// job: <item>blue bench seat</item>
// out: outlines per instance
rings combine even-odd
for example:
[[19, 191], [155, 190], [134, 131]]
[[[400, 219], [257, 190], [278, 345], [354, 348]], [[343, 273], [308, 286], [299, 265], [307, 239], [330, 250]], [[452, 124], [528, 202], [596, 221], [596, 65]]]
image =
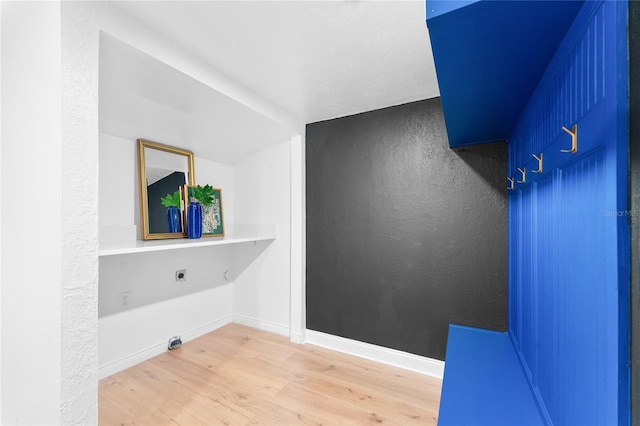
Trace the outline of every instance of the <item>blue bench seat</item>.
[[546, 425], [545, 421], [508, 333], [492, 331], [450, 324], [447, 347], [444, 374], [438, 421], [438, 426], [502, 426], [523, 426]]

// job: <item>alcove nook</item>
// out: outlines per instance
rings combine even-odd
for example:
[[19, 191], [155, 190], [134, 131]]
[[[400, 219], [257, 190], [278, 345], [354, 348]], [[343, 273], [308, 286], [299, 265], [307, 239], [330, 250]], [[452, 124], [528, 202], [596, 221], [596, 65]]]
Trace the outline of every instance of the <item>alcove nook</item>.
[[[99, 288], [98, 292], [99, 376], [104, 377], [164, 351], [169, 337], [180, 336], [187, 341], [230, 322], [237, 322], [289, 336], [291, 208], [291, 145], [301, 140], [295, 128], [247, 105], [106, 32], [100, 32], [99, 48]], [[138, 137], [192, 151], [195, 157], [196, 184], [209, 184], [222, 189], [225, 237], [142, 241], [140, 233], [140, 213], [136, 142]], [[175, 271], [187, 269], [187, 282], [176, 282]]]

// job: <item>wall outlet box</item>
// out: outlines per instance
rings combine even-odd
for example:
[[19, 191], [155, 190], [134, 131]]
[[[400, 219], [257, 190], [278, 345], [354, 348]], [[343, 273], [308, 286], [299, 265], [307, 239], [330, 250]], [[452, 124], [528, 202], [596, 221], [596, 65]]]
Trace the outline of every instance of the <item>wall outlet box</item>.
[[182, 344], [180, 337], [176, 336], [174, 337], [173, 337], [169, 340], [168, 349], [171, 350], [179, 348]]
[[126, 291], [124, 292], [118, 293], [117, 298], [117, 303], [120, 310], [124, 310], [129, 308], [131, 300], [130, 299], [130, 291]]

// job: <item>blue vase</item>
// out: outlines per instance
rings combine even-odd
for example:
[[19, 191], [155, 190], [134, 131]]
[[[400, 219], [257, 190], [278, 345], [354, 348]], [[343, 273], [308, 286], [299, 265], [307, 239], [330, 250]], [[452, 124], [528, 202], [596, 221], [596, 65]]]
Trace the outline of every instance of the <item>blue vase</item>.
[[172, 206], [167, 209], [168, 231], [170, 233], [182, 233], [181, 221], [181, 217], [180, 219], [181, 213], [179, 207]]
[[200, 202], [190, 202], [187, 209], [187, 234], [188, 238], [192, 239], [196, 239], [201, 237], [202, 233], [202, 210]]

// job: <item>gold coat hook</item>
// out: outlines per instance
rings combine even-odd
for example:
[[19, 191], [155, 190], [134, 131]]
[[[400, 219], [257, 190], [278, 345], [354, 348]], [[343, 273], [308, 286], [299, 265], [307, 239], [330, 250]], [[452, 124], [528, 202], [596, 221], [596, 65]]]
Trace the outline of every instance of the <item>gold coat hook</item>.
[[518, 168], [518, 170], [522, 175], [522, 180], [515, 181], [518, 183], [525, 183], [526, 181], [526, 169], [524, 168]]
[[514, 179], [510, 177], [507, 177], [508, 184], [507, 187], [508, 190], [513, 190], [514, 188]]
[[577, 141], [578, 143], [577, 134], [578, 130], [577, 129], [577, 124], [573, 124], [572, 130], [570, 130], [563, 126], [562, 129], [564, 131], [570, 135], [572, 139], [572, 143], [571, 148], [570, 150], [561, 150], [561, 152], [575, 154], [577, 151]]
[[542, 173], [543, 169], [543, 155], [541, 152], [539, 157], [534, 154], [531, 155], [538, 161], [538, 169], [536, 170], [532, 170], [533, 173]]

